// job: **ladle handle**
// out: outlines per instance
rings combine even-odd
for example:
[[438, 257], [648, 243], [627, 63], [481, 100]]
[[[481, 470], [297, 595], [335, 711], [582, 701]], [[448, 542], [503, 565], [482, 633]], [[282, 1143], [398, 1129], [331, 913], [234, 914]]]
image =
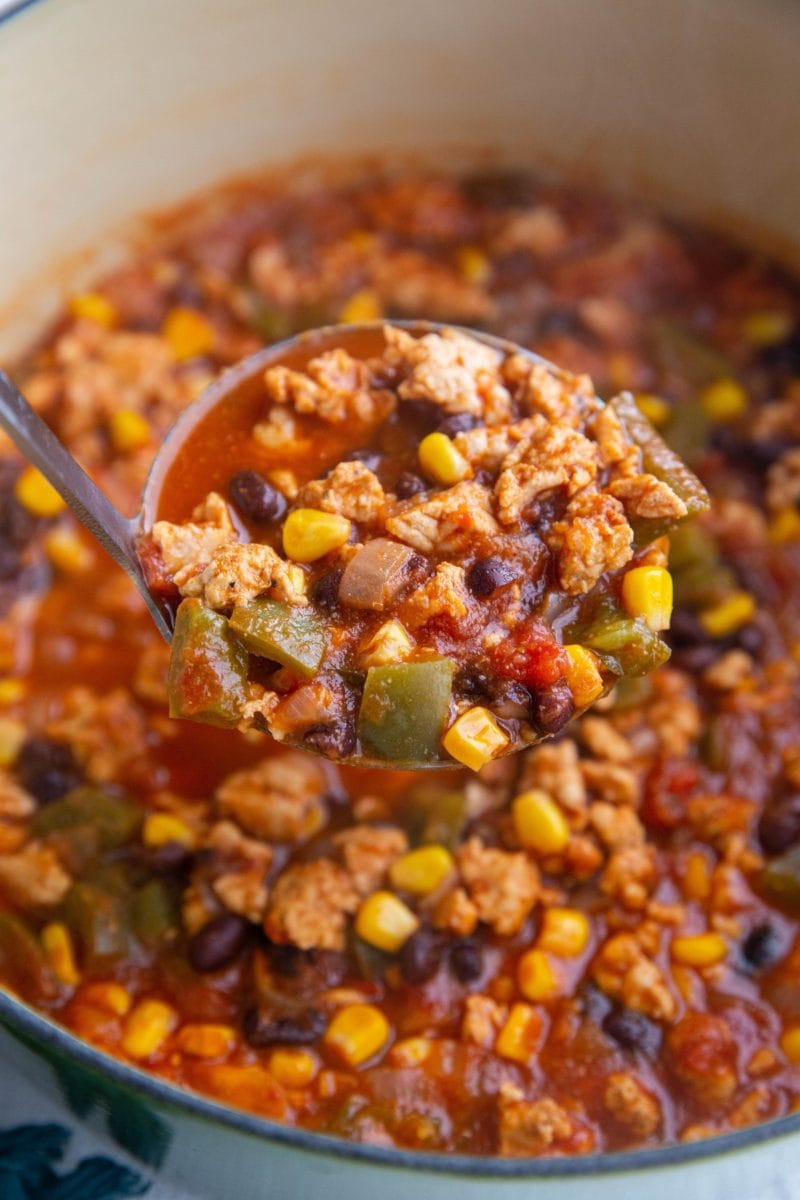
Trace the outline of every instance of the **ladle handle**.
[[171, 641], [171, 628], [163, 612], [150, 592], [136, 552], [132, 521], [124, 517], [89, 477], [48, 426], [34, 410], [4, 372], [0, 371], [0, 425], [24, 456], [35, 465], [64, 499], [71, 509], [112, 558], [129, 576], [143, 597], [159, 630], [167, 641]]

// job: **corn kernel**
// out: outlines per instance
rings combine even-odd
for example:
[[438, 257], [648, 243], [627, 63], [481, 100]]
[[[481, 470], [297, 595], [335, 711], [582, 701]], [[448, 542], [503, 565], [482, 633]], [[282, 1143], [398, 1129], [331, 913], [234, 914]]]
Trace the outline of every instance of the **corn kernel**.
[[699, 851], [694, 851], [687, 857], [683, 881], [683, 890], [688, 900], [702, 900], [707, 899], [711, 891], [711, 876], [708, 862], [705, 855]]
[[66, 502], [38, 469], [30, 465], [18, 477], [15, 487], [15, 495], [20, 504], [35, 517], [51, 518], [60, 514], [66, 508]]
[[44, 547], [47, 555], [54, 567], [68, 575], [78, 575], [84, 573], [92, 566], [94, 559], [93, 553], [83, 540], [78, 532], [66, 526], [60, 526], [49, 530], [44, 539]]
[[25, 726], [22, 722], [9, 717], [0, 718], [0, 767], [11, 767], [16, 761], [20, 750], [27, 736], [27, 731]]
[[54, 922], [46, 925], [41, 932], [41, 939], [42, 945], [56, 977], [64, 985], [74, 988], [80, 981], [80, 976], [76, 964], [72, 939], [69, 929], [63, 924], [59, 922]]
[[368, 322], [380, 320], [383, 315], [383, 308], [380, 298], [376, 292], [371, 289], [363, 289], [350, 296], [343, 306], [339, 314], [339, 321], [346, 324]]
[[358, 1003], [343, 1008], [335, 1014], [324, 1036], [324, 1044], [345, 1063], [351, 1066], [359, 1066], [374, 1056], [386, 1045], [391, 1033], [389, 1022], [381, 1010], [372, 1005]]
[[287, 566], [287, 575], [290, 583], [294, 591], [298, 594], [304, 595], [307, 591], [308, 579], [306, 573], [299, 564], [294, 563]]
[[283, 548], [287, 556], [297, 562], [306, 563], [315, 561], [345, 544], [350, 536], [352, 526], [349, 520], [339, 515], [308, 508], [301, 508], [293, 511], [288, 515], [283, 528]]
[[671, 415], [672, 409], [669, 403], [658, 395], [647, 393], [638, 393], [635, 398], [637, 406], [642, 413], [651, 424], [657, 427], [661, 427], [667, 423]]
[[643, 619], [650, 629], [654, 631], [669, 629], [673, 604], [673, 580], [668, 570], [657, 566], [640, 566], [627, 571], [622, 580], [622, 598], [624, 606], [631, 616]]
[[152, 848], [159, 847], [171, 842], [177, 842], [183, 845], [191, 847], [194, 843], [194, 835], [192, 831], [182, 819], [168, 813], [155, 812], [148, 814], [144, 820], [142, 828], [142, 839], [145, 845]]
[[17, 703], [24, 698], [27, 692], [27, 686], [24, 680], [11, 677], [0, 680], [0, 706], [9, 706]]
[[389, 869], [389, 877], [393, 886], [416, 896], [426, 896], [436, 891], [452, 874], [454, 867], [453, 857], [446, 847], [436, 844], [421, 846], [402, 855], [392, 863]]
[[748, 400], [747, 393], [739, 382], [731, 378], [721, 378], [709, 384], [702, 390], [700, 398], [702, 406], [709, 418], [714, 421], [725, 422], [734, 420], [741, 416], [747, 408]]
[[720, 934], [713, 932], [708, 932], [702, 934], [678, 936], [673, 938], [671, 946], [671, 954], [675, 960], [688, 966], [700, 967], [713, 965], [722, 961], [728, 955], [728, 945]]
[[782, 1034], [780, 1040], [781, 1049], [789, 1061], [794, 1064], [800, 1063], [800, 1025], [795, 1025], [787, 1028]]
[[569, 825], [561, 809], [547, 793], [536, 788], [517, 795], [513, 802], [512, 813], [514, 827], [520, 842], [524, 847], [542, 854], [560, 853], [568, 843], [570, 835]]
[[144, 1060], [150, 1058], [160, 1050], [177, 1023], [178, 1015], [170, 1005], [156, 999], [147, 999], [139, 1002], [127, 1016], [120, 1044], [125, 1054], [136, 1060]]
[[583, 953], [589, 941], [590, 929], [589, 921], [585, 913], [577, 909], [557, 907], [545, 910], [537, 944], [540, 949], [554, 954], [560, 957], [578, 957]]
[[286, 1047], [274, 1050], [269, 1059], [269, 1070], [278, 1083], [287, 1088], [303, 1088], [313, 1081], [319, 1071], [319, 1063], [313, 1054], [306, 1050]]
[[504, 1058], [521, 1063], [527, 1063], [534, 1057], [541, 1045], [544, 1022], [539, 1012], [529, 1004], [519, 1002], [513, 1005], [507, 1018], [496, 1039], [494, 1049], [497, 1054]]
[[121, 409], [113, 412], [108, 423], [108, 429], [110, 440], [115, 451], [121, 454], [132, 453], [148, 445], [151, 439], [152, 432], [150, 424], [140, 413], [130, 409]]
[[215, 329], [203, 314], [192, 308], [179, 306], [169, 312], [163, 324], [161, 332], [167, 342], [176, 361], [181, 362], [211, 353], [215, 342]]
[[363, 648], [359, 657], [360, 664], [363, 668], [395, 664], [406, 660], [414, 647], [414, 642], [399, 620], [391, 619], [383, 624], [369, 640]]
[[752, 619], [756, 611], [756, 603], [754, 597], [747, 591], [735, 591], [714, 607], [703, 611], [699, 615], [700, 622], [707, 633], [713, 638], [724, 638], [732, 634]]
[[443, 739], [443, 748], [453, 758], [476, 771], [482, 767], [508, 745], [510, 738], [500, 727], [491, 712], [482, 706], [476, 706], [465, 711], [448, 729]]
[[472, 473], [469, 463], [446, 434], [439, 432], [433, 432], [422, 439], [417, 450], [420, 466], [426, 475], [444, 486], [451, 486], [469, 477]]
[[786, 311], [774, 310], [754, 313], [747, 316], [742, 323], [742, 332], [746, 339], [755, 345], [764, 346], [776, 345], [787, 340], [793, 330], [794, 322], [792, 315]]
[[120, 984], [111, 981], [107, 982], [97, 981], [86, 986], [81, 993], [82, 999], [110, 1014], [122, 1017], [129, 1013], [132, 1003], [132, 998], [129, 992]]
[[776, 545], [800, 539], [800, 510], [793, 507], [786, 507], [781, 509], [772, 517], [768, 529], [769, 540]]
[[117, 321], [117, 313], [115, 308], [107, 298], [100, 293], [88, 292], [72, 296], [68, 303], [68, 309], [71, 316], [75, 319], [86, 320], [107, 328], [113, 327]]
[[176, 1046], [183, 1053], [199, 1059], [214, 1059], [224, 1057], [232, 1051], [236, 1044], [237, 1039], [235, 1031], [229, 1026], [218, 1024], [197, 1024], [185, 1024], [176, 1035]]
[[396, 1066], [407, 1067], [421, 1066], [430, 1055], [431, 1043], [429, 1039], [423, 1036], [411, 1036], [395, 1043], [391, 1050], [390, 1055], [392, 1064]]
[[475, 246], [462, 246], [457, 253], [457, 265], [463, 277], [470, 283], [480, 285], [486, 283], [491, 272], [491, 263], [483, 250]]
[[533, 948], [521, 956], [517, 968], [517, 985], [526, 999], [536, 1002], [548, 1000], [558, 995], [561, 989], [561, 985], [547, 953], [543, 949]]
[[362, 902], [356, 914], [355, 927], [357, 934], [366, 942], [388, 953], [396, 953], [419, 926], [419, 920], [409, 907], [391, 892], [379, 890], [373, 893]]
[[601, 695], [604, 685], [596, 657], [591, 650], [578, 644], [569, 644], [564, 647], [568, 661], [566, 671], [566, 676], [576, 707], [581, 709], [590, 704]]

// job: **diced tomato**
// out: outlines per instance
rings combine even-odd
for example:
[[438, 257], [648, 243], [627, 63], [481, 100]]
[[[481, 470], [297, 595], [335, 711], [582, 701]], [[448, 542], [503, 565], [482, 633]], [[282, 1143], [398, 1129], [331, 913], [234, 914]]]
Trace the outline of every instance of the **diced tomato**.
[[644, 797], [640, 812], [641, 817], [648, 829], [671, 830], [687, 822], [688, 800], [700, 781], [700, 768], [690, 760], [663, 759], [655, 766], [646, 780]]
[[492, 663], [496, 672], [503, 677], [515, 680], [536, 689], [552, 684], [565, 675], [567, 658], [564, 648], [554, 638], [547, 626], [539, 618], [531, 618], [511, 633], [508, 638], [491, 650]]
[[137, 553], [144, 572], [149, 590], [154, 594], [168, 600], [175, 600], [179, 599], [179, 593], [171, 577], [167, 572], [160, 549], [150, 537], [142, 537], [137, 544]]

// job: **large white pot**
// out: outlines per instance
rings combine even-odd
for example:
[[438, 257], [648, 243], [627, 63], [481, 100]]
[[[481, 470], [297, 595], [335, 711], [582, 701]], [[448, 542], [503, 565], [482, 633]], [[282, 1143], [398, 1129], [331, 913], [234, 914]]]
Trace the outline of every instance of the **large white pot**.
[[[797, 215], [800, 210], [800, 5], [786, 0], [406, 0], [31, 0], [0, 15], [0, 357], [32, 341], [63, 290], [91, 273], [130, 230], [136, 214], [174, 202], [228, 175], [315, 152], [408, 154], [473, 162], [487, 148], [504, 161], [548, 167], [656, 198], [668, 209], [746, 232], [748, 237], [800, 264]], [[704, 1144], [573, 1161], [517, 1162], [442, 1159], [336, 1143], [225, 1110], [111, 1062], [11, 999], [0, 996], [0, 1053], [44, 1093], [54, 1094], [56, 1081], [86, 1114], [110, 1112], [113, 1135], [200, 1195], [220, 1200], [287, 1200], [320, 1193], [333, 1200], [477, 1197], [608, 1200], [645, 1194], [652, 1200], [780, 1200], [800, 1194], [800, 1115]]]

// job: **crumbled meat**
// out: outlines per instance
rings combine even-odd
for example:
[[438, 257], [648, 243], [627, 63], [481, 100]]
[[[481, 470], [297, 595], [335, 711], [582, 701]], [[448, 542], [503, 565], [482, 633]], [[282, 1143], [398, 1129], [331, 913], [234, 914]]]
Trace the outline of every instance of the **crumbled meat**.
[[506, 379], [514, 382], [516, 398], [533, 414], [538, 414], [545, 418], [549, 424], [577, 428], [583, 414], [588, 417], [601, 407], [589, 376], [554, 369], [525, 355], [514, 355], [506, 362], [504, 372]]
[[477, 925], [479, 917], [477, 908], [463, 887], [456, 887], [445, 894], [437, 904], [433, 914], [433, 923], [436, 928], [448, 932], [457, 937], [466, 937], [473, 933]]
[[567, 1140], [573, 1132], [573, 1121], [566, 1109], [548, 1096], [532, 1101], [523, 1100], [515, 1088], [501, 1090], [499, 1101], [499, 1151], [503, 1156], [522, 1157], [544, 1154], [558, 1143]]
[[800, 507], [800, 447], [794, 447], [786, 452], [780, 459], [768, 469], [766, 498], [768, 506], [774, 511]]
[[36, 801], [30, 793], [16, 783], [5, 770], [0, 769], [0, 821], [22, 821], [32, 816], [36, 809]]
[[454, 439], [455, 446], [475, 470], [498, 471], [504, 460], [516, 445], [530, 436], [539, 423], [537, 418], [530, 418], [510, 425], [492, 426], [479, 425], [470, 430], [458, 433]]
[[297, 606], [307, 605], [308, 601], [294, 573], [297, 568], [286, 562], [270, 546], [260, 543], [234, 543], [224, 545], [213, 554], [209, 563], [199, 574], [179, 585], [182, 596], [203, 596], [208, 606], [216, 610], [228, 609], [238, 604], [247, 604], [259, 596], [269, 593], [275, 598]]
[[410, 504], [386, 521], [386, 528], [389, 533], [422, 553], [456, 554], [462, 552], [478, 538], [494, 534], [498, 527], [491, 513], [489, 492], [476, 482], [464, 481], [418, 504]]
[[382, 882], [391, 863], [408, 849], [408, 838], [400, 828], [360, 825], [342, 831], [334, 836], [334, 842], [342, 854], [345, 866], [357, 890], [365, 895], [375, 890]]
[[580, 493], [570, 501], [563, 520], [554, 524], [547, 539], [550, 546], [558, 556], [558, 574], [560, 586], [571, 595], [589, 592], [605, 572], [619, 569], [632, 558], [633, 532], [627, 520], [622, 504], [614, 497], [590, 488]]
[[324, 825], [327, 815], [324, 797], [326, 782], [323, 768], [306, 756], [299, 753], [288, 752], [267, 757], [253, 767], [227, 776], [218, 788], [216, 796], [219, 813], [232, 817], [246, 832], [269, 841], [292, 841], [310, 837]]
[[601, 890], [630, 911], [640, 911], [645, 907], [650, 893], [655, 885], [656, 877], [655, 850], [651, 845], [633, 845], [613, 850], [603, 872], [600, 884]]
[[591, 423], [591, 432], [597, 442], [601, 461], [604, 466], [615, 468], [615, 475], [624, 477], [637, 474], [641, 458], [641, 450], [631, 442], [616, 410], [610, 405], [605, 405], [594, 417]]
[[511, 398], [500, 377], [501, 356], [500, 352], [456, 330], [447, 329], [441, 334], [428, 334], [419, 339], [395, 327], [386, 327], [385, 334], [387, 343], [386, 360], [404, 376], [397, 390], [401, 400], [429, 400], [448, 413], [468, 413], [476, 417], [487, 417], [487, 408], [491, 410], [492, 423], [499, 423], [501, 413], [507, 416], [511, 407]]
[[683, 1017], [668, 1034], [667, 1047], [673, 1069], [678, 1077], [701, 1103], [716, 1107], [730, 1099], [737, 1085], [738, 1044], [730, 1025], [724, 1017], [710, 1013], [690, 1012]]
[[631, 807], [615, 805], [607, 802], [595, 802], [590, 806], [589, 813], [590, 824], [595, 829], [603, 843], [611, 850], [625, 849], [642, 845], [645, 840], [645, 830], [635, 811]]
[[622, 764], [629, 762], [633, 756], [633, 748], [627, 739], [617, 731], [613, 724], [606, 718], [595, 716], [585, 716], [580, 723], [580, 736], [589, 750], [596, 758]]
[[472, 837], [459, 848], [456, 856], [460, 873], [481, 920], [490, 925], [496, 933], [506, 936], [515, 933], [521, 928], [539, 897], [540, 888], [538, 871], [532, 862], [522, 853], [511, 853], [485, 845], [479, 837]]
[[622, 502], [628, 516], [632, 518], [678, 520], [686, 516], [687, 512], [686, 504], [668, 485], [651, 474], [645, 473], [631, 477], [614, 480], [609, 487], [611, 494]]
[[255, 923], [263, 918], [268, 896], [266, 877], [273, 860], [273, 848], [258, 840], [245, 836], [233, 821], [221, 820], [213, 825], [203, 843], [203, 849], [214, 851], [213, 876], [209, 882], [213, 892], [227, 909]]
[[383, 488], [374, 473], [362, 463], [354, 461], [340, 463], [323, 479], [312, 481], [303, 488], [298, 498], [298, 505], [319, 509], [340, 515], [356, 522], [375, 525], [382, 523], [386, 505], [386, 498]]
[[372, 268], [372, 283], [385, 308], [390, 311], [415, 317], [423, 312], [430, 320], [455, 321], [463, 323], [482, 323], [492, 319], [495, 312], [495, 304], [490, 294], [484, 288], [465, 279], [462, 273], [415, 250], [409, 249], [386, 250]]
[[227, 506], [220, 494], [211, 492], [193, 513], [191, 521], [182, 525], [166, 521], [156, 521], [152, 528], [152, 538], [160, 551], [167, 574], [173, 578], [178, 588], [186, 581], [196, 575], [206, 567], [216, 550], [235, 539], [236, 535]]
[[603, 1102], [608, 1112], [633, 1135], [640, 1139], [645, 1139], [657, 1133], [661, 1124], [661, 1107], [655, 1096], [644, 1087], [634, 1075], [628, 1072], [615, 1072], [607, 1077], [603, 1095]]
[[404, 603], [400, 613], [403, 624], [412, 630], [416, 630], [435, 618], [443, 615], [456, 620], [466, 617], [469, 607], [469, 596], [465, 581], [465, 573], [463, 568], [449, 563], [443, 563], [438, 566], [434, 575], [424, 584], [413, 592]]
[[615, 999], [620, 999], [626, 1007], [650, 1017], [654, 1020], [672, 1020], [676, 1011], [676, 1003], [659, 968], [645, 952], [633, 933], [619, 933], [608, 939], [601, 948], [593, 964], [592, 971], [596, 983], [605, 993]]
[[167, 682], [170, 656], [169, 646], [160, 640], [147, 643], [137, 660], [133, 684], [133, 690], [138, 698], [152, 704], [166, 708], [168, 704]]
[[631, 768], [618, 763], [593, 760], [583, 760], [581, 767], [587, 787], [602, 798], [614, 804], [633, 804], [638, 800], [640, 791], [637, 776]]
[[569, 235], [566, 223], [562, 215], [549, 205], [541, 204], [534, 207], [514, 210], [500, 220], [491, 242], [493, 252], [500, 256], [508, 255], [520, 250], [527, 250], [536, 257], [545, 258], [557, 253], [567, 242]]
[[720, 691], [734, 691], [743, 686], [752, 678], [754, 665], [752, 658], [744, 650], [734, 649], [722, 655], [719, 659], [703, 672], [703, 683]]
[[312, 415], [331, 423], [339, 423], [351, 418], [363, 423], [372, 423], [388, 414], [392, 403], [389, 394], [371, 388], [369, 370], [363, 361], [355, 359], [342, 348], [338, 347], [309, 360], [303, 373], [281, 365], [272, 366], [266, 370], [264, 378], [268, 398], [274, 403], [289, 405], [298, 413]]
[[346, 917], [354, 912], [361, 898], [349, 874], [330, 859], [321, 858], [314, 861], [291, 866], [281, 874], [273, 886], [264, 925], [268, 938], [280, 944], [292, 944], [304, 950], [317, 949], [341, 951], [345, 949]]
[[566, 738], [558, 742], [542, 745], [524, 754], [522, 774], [520, 782], [522, 789], [538, 788], [550, 794], [566, 811], [574, 825], [581, 826], [585, 823], [587, 796], [576, 744], [573, 740]]
[[461, 1028], [461, 1035], [464, 1040], [487, 1049], [492, 1046], [507, 1014], [507, 1008], [486, 995], [475, 994], [465, 997]]
[[36, 841], [31, 841], [14, 854], [0, 855], [0, 890], [11, 903], [24, 910], [28, 908], [52, 908], [62, 901], [72, 883], [71, 878], [60, 863], [55, 850]]
[[272, 407], [266, 418], [255, 425], [253, 429], [254, 439], [265, 449], [271, 451], [279, 451], [291, 449], [294, 454], [310, 448], [310, 441], [299, 436], [295, 416], [287, 409], [277, 405]]
[[117, 688], [104, 696], [98, 696], [87, 687], [73, 687], [65, 694], [62, 716], [46, 725], [46, 734], [55, 741], [69, 742], [88, 779], [96, 783], [121, 780], [129, 768], [145, 768], [148, 760], [148, 727], [144, 711], [138, 706], [125, 688]]
[[597, 447], [576, 430], [559, 425], [551, 425], [542, 418], [533, 434], [513, 448], [504, 460], [494, 493], [499, 519], [505, 525], [518, 525], [526, 507], [539, 496], [556, 488], [564, 488], [566, 496], [572, 497], [594, 482], [597, 472]]

